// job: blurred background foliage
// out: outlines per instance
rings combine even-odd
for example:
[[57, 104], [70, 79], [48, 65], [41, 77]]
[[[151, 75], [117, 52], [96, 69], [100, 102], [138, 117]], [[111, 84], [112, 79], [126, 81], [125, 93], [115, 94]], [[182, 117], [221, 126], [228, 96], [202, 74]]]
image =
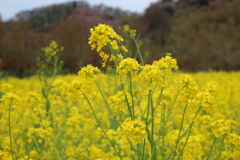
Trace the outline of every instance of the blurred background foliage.
[[[124, 36], [121, 26], [128, 24], [131, 29], [136, 29], [140, 35], [140, 39], [143, 43], [141, 48], [143, 53], [146, 53], [145, 60], [147, 64], [165, 55], [166, 52], [172, 52], [174, 58], [177, 58], [179, 67], [184, 70], [191, 71], [224, 70], [228, 71], [240, 69], [239, 59], [240, 55], [240, 0], [180, 0], [176, 2], [169, 0], [164, 0], [152, 4], [141, 14], [133, 13], [129, 11], [124, 11], [118, 8], [114, 8], [103, 5], [91, 6], [85, 1], [75, 1], [34, 9], [30, 11], [23, 11], [17, 14], [14, 19], [4, 22], [0, 20], [0, 48], [1, 70], [11, 75], [22, 77], [31, 75], [36, 73], [37, 68], [36, 61], [36, 57], [43, 53], [41, 48], [47, 46], [51, 40], [55, 40], [59, 45], [64, 47], [63, 55], [60, 59], [64, 61], [64, 69], [66, 73], [76, 73], [80, 67], [90, 63], [96, 66], [100, 66], [100, 56], [88, 46], [89, 29], [100, 23], [110, 24], [119, 34]], [[133, 54], [137, 51], [133, 42], [129, 41], [128, 48]]]

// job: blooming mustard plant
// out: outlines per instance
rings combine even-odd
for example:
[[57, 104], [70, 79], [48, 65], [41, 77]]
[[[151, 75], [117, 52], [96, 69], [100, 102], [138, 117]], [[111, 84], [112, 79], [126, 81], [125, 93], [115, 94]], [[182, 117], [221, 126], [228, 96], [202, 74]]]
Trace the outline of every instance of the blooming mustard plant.
[[[106, 63], [110, 56], [110, 61], [115, 61], [117, 56], [118, 55], [122, 53], [120, 52], [127, 52], [127, 49], [123, 46], [119, 47], [119, 43], [123, 41], [124, 41], [124, 39], [116, 33], [112, 27], [108, 25], [103, 24], [99, 24], [99, 25], [95, 27], [90, 29], [91, 36], [89, 38], [89, 42], [87, 42], [91, 45], [92, 49], [96, 49], [103, 61], [102, 66], [105, 67], [106, 65]], [[103, 49], [105, 46], [109, 46], [111, 50], [111, 54], [108, 54], [103, 51]], [[121, 49], [120, 51], [118, 50]]]
[[[238, 81], [240, 77], [239, 72], [216, 72], [182, 73], [178, 70], [177, 61], [168, 53], [163, 57], [149, 64], [145, 64], [140, 55], [140, 42], [135, 30], [131, 30], [128, 26], [124, 26], [124, 34], [128, 34], [134, 40], [141, 62], [127, 54], [120, 54], [127, 50], [122, 45], [123, 39], [109, 26], [101, 24], [91, 29], [90, 43], [98, 52], [103, 59], [103, 63], [109, 60], [115, 61], [115, 71], [104, 73], [98, 68], [91, 65], [83, 66], [76, 75], [57, 75], [60, 66], [59, 55], [60, 47], [53, 41], [44, 50], [43, 58], [39, 63], [40, 68], [37, 76], [21, 79], [9, 77], [0, 80], [0, 159], [7, 160], [11, 159], [16, 160], [76, 160], [94, 159], [111, 160], [156, 160], [160, 159], [167, 160], [187, 160], [240, 159], [240, 150], [239, 101], [240, 85]], [[109, 47], [111, 52], [107, 53], [104, 46]], [[55, 58], [57, 66], [52, 65]]]

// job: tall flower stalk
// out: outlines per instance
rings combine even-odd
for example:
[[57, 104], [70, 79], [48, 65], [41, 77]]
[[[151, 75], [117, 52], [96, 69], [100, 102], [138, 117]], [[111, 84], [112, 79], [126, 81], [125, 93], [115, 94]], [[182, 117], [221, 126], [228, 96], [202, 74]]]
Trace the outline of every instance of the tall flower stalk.
[[[104, 101], [105, 106], [109, 112], [109, 114], [115, 122], [114, 128], [126, 139], [129, 144], [128, 146], [131, 151], [131, 159], [140, 159], [144, 160], [149, 159], [153, 160], [162, 159], [172, 159], [176, 158], [181, 159], [185, 156], [184, 152], [188, 146], [189, 140], [191, 138], [194, 123], [201, 110], [209, 109], [213, 104], [211, 101], [213, 97], [209, 92], [198, 93], [198, 87], [194, 81], [188, 75], [180, 75], [179, 79], [172, 73], [178, 69], [176, 60], [168, 53], [158, 61], [155, 61], [151, 64], [145, 64], [140, 49], [140, 45], [139, 38], [136, 38], [136, 31], [128, 29], [131, 36], [137, 48], [137, 52], [141, 61], [140, 65], [136, 59], [129, 57], [123, 57], [123, 52], [127, 52], [127, 49], [120, 43], [124, 41], [110, 26], [104, 24], [100, 24], [90, 30], [91, 35], [89, 39], [89, 43], [93, 49], [97, 51], [102, 59], [102, 66], [106, 68], [107, 60], [114, 61], [115, 67], [115, 74], [113, 75], [116, 86], [112, 87], [110, 92], [107, 92], [102, 88], [101, 83], [106, 83], [98, 80], [98, 74], [101, 74], [97, 68], [90, 66], [84, 67], [79, 71], [78, 76], [71, 85], [70, 91], [76, 99], [82, 94], [87, 101], [91, 109], [93, 115], [106, 138], [109, 142], [116, 154], [120, 159], [124, 159], [127, 155], [121, 151], [123, 146], [117, 144], [118, 148], [112, 144], [111, 136], [109, 136], [105, 129], [101, 124], [96, 112], [93, 108], [94, 101], [89, 99], [90, 95], [98, 92], [90, 90], [94, 83]], [[176, 130], [176, 136], [174, 145], [170, 148], [168, 128], [171, 123], [172, 118], [176, 116], [176, 112], [180, 118], [179, 125]], [[198, 108], [192, 119], [189, 120], [189, 111], [193, 107]], [[171, 86], [176, 86], [177, 83], [178, 89]], [[142, 92], [142, 90], [147, 91], [149, 92]], [[189, 124], [188, 128], [185, 127]]]

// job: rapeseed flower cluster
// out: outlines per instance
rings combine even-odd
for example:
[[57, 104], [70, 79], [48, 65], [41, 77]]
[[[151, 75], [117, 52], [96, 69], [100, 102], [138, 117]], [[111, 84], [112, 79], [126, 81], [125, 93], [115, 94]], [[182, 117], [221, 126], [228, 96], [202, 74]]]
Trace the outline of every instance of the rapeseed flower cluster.
[[121, 111], [126, 113], [127, 112], [126, 103], [126, 99], [124, 98], [128, 98], [127, 99], [130, 104], [132, 103], [131, 100], [131, 95], [128, 93], [122, 91], [118, 91], [116, 95], [113, 95], [108, 98], [108, 102], [112, 111], [117, 114], [118, 113]]
[[114, 49], [118, 49], [117, 41], [123, 41], [123, 38], [122, 38], [115, 32], [111, 26], [103, 24], [99, 24], [99, 25], [95, 27], [90, 29], [91, 36], [89, 38], [89, 44], [91, 45], [92, 49], [96, 49], [98, 51], [96, 52], [101, 52], [103, 47], [109, 43], [112, 47]]
[[219, 137], [224, 135], [228, 135], [230, 132], [231, 127], [230, 129], [230, 123], [228, 121], [224, 120], [218, 120], [213, 122], [212, 122], [211, 126], [212, 124], [213, 134], [217, 137]]
[[42, 49], [45, 53], [45, 56], [48, 56], [46, 57], [50, 56], [54, 56], [58, 53], [63, 50], [63, 48], [58, 46], [58, 45], [55, 41], [51, 41], [49, 45], [49, 46], [46, 47]]
[[123, 134], [128, 138], [132, 139], [135, 144], [137, 144], [143, 142], [144, 138], [147, 138], [147, 134], [145, 128], [146, 127], [144, 122], [137, 120], [132, 121], [130, 118], [127, 118], [122, 124], [122, 126]]
[[[122, 52], [126, 52], [128, 51], [122, 44], [120, 48], [119, 45], [119, 43], [123, 41], [124, 41], [124, 39], [116, 33], [112, 27], [108, 25], [103, 24], [99, 24], [99, 25], [95, 27], [90, 29], [91, 36], [89, 38], [89, 42], [88, 42], [91, 46], [93, 50], [96, 49], [103, 61], [103, 67], [107, 66], [106, 65], [107, 60], [110, 58], [110, 61], [115, 61], [118, 56], [122, 57], [121, 56], [121, 51], [117, 51], [121, 48]], [[109, 46], [112, 51], [112, 54], [108, 54], [103, 51], [104, 46]]]
[[71, 84], [69, 90], [72, 95], [73, 95], [76, 99], [77, 95], [81, 95], [83, 93], [88, 93], [92, 91], [91, 86], [92, 85], [94, 81], [94, 77], [96, 77], [97, 76], [93, 74], [101, 71], [96, 67], [91, 66], [93, 65], [87, 65], [87, 66], [82, 68], [78, 73], [78, 77], [75, 78]]
[[170, 75], [169, 76], [172, 74], [172, 70], [177, 70], [179, 67], [178, 68], [177, 63], [176, 59], [175, 59], [171, 57], [171, 53], [167, 53], [166, 56], [157, 61], [155, 61], [153, 62], [153, 66], [156, 66], [162, 70], [166, 75], [166, 76]]
[[162, 71], [156, 66], [147, 64], [142, 68], [142, 72], [141, 72], [138, 77], [139, 79], [138, 78], [139, 83], [141, 83], [146, 87], [150, 89], [152, 89], [156, 86], [154, 85], [161, 85], [163, 82], [163, 75]]
[[194, 105], [203, 107], [204, 110], [209, 111], [211, 111], [209, 112], [213, 111], [213, 107], [215, 100], [214, 102], [214, 97], [208, 92], [201, 92], [197, 94], [196, 93], [196, 98], [192, 100], [192, 102]]
[[120, 62], [118, 67], [116, 71], [116, 73], [117, 73], [121, 76], [123, 76], [129, 74], [134, 77], [135, 76], [136, 76], [140, 68], [139, 68], [140, 66], [136, 60], [131, 58], [128, 58], [124, 59]]

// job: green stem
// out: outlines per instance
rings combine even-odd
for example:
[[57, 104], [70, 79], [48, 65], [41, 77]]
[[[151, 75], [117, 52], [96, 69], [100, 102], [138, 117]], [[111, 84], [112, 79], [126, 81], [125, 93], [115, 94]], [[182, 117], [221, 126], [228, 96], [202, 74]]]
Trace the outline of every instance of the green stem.
[[146, 140], [144, 139], [143, 146], [142, 150], [143, 148], [142, 154], [143, 152], [142, 156], [142, 160], [144, 160], [145, 156], [145, 146]]
[[[126, 95], [125, 94], [125, 98], [128, 108], [129, 114], [131, 118], [131, 120], [133, 120], [133, 116], [132, 113], [128, 99]], [[121, 84], [122, 90], [124, 90], [124, 86], [125, 85]]]
[[182, 89], [186, 87], [188, 83], [187, 83], [180, 89], [179, 90], [176, 95], [173, 102], [168, 115], [166, 119], [165, 124], [167, 123], [169, 119], [172, 112], [172, 110], [180, 93], [182, 90]]
[[[161, 90], [156, 104], [158, 106], [161, 102], [163, 92], [165, 88], [166, 87], [161, 87]], [[163, 80], [162, 79], [162, 84], [164, 84], [166, 75], [165, 71], [164, 73]]]
[[108, 110], [112, 115], [115, 120], [117, 121], [119, 126], [120, 126], [118, 121], [116, 120], [116, 116], [112, 111], [109, 106], [107, 101], [103, 94], [103, 93], [98, 83], [94, 80], [95, 83], [103, 99]]
[[[105, 103], [105, 105], [106, 105], [108, 110], [112, 115], [114, 119], [117, 123], [117, 124], [121, 129], [122, 130], [123, 130], [122, 127], [118, 121], [115, 114], [114, 114], [110, 108], [106, 99], [104, 96], [102, 91], [98, 83], [94, 80], [95, 84], [96, 84], [101, 95]], [[134, 150], [136, 150], [129, 138], [127, 138], [130, 144]]]
[[217, 137], [215, 137], [210, 149], [207, 156], [206, 160], [208, 160], [210, 158], [210, 154], [216, 141], [217, 141]]
[[83, 93], [82, 93], [87, 101], [93, 114], [95, 119], [96, 119], [97, 122], [99, 127], [100, 127], [105, 136], [111, 145], [115, 152], [118, 157], [122, 160], [123, 160], [121, 156], [117, 150], [113, 145], [111, 141], [107, 135], [105, 131], [101, 125], [100, 121], [99, 120], [96, 115], [92, 105], [87, 96]]
[[[36, 140], [36, 138], [33, 138], [33, 141], [35, 145], [38, 150], [38, 151], [42, 151], [41, 150]], [[43, 153], [43, 157], [48, 160], [51, 160], [47, 157], [45, 157], [50, 155], [44, 155]]]
[[10, 108], [12, 104], [13, 99], [11, 99], [11, 101], [9, 105], [9, 109], [8, 107], [9, 111], [8, 109], [9, 113], [8, 117], [9, 125], [9, 135], [10, 139], [11, 153], [12, 159], [15, 160], [13, 150], [13, 146], [11, 132], [11, 120], [10, 122], [11, 118], [10, 115], [11, 109]]
[[59, 59], [58, 56], [54, 56], [54, 62], [53, 75], [54, 79], [55, 79], [59, 71], [58, 70], [58, 63]]
[[57, 154], [58, 159], [61, 160], [60, 154], [57, 148], [56, 147], [55, 143], [54, 145], [54, 149]]
[[150, 110], [151, 101], [152, 95], [152, 90], [149, 90], [148, 102], [147, 111], [147, 118], [146, 116], [147, 119], [146, 120], [148, 121]]
[[[143, 118], [146, 111], [147, 112], [146, 115], [147, 113], [145, 121], [147, 133], [149, 142], [150, 142], [151, 148], [151, 153], [153, 148], [152, 147], [152, 135], [148, 129], [148, 122], [150, 110], [150, 106], [152, 101], [151, 102], [152, 96], [152, 90], [149, 90], [148, 99], [148, 103], [145, 110], [143, 116], [142, 114]], [[145, 145], [144, 143], [144, 147], [145, 149]], [[153, 119], [152, 120], [153, 122]]]
[[141, 60], [142, 65], [144, 66], [144, 62], [141, 54], [140, 48], [138, 42], [135, 38], [134, 36], [133, 39], [137, 48], [137, 51]]
[[[148, 103], [146, 107], [144, 110], [143, 115], [142, 113], [143, 118], [145, 114], [148, 110], [150, 104], [149, 103], [150, 103], [150, 99], [152, 92], [152, 90], [149, 90], [148, 97]], [[147, 116], [146, 123], [148, 120], [148, 114], [147, 112]]]
[[203, 106], [200, 106], [195, 115], [192, 122], [189, 127], [189, 129], [187, 137], [182, 150], [181, 151], [180, 155], [177, 157], [180, 158], [181, 157], [185, 148], [191, 133], [191, 132], [195, 119], [197, 116], [202, 107]]
[[161, 102], [163, 92], [164, 88], [165, 87], [162, 87], [156, 104], [158, 106]]
[[[165, 87], [162, 87], [157, 101], [156, 106], [158, 106], [161, 102], [162, 95], [164, 88]], [[156, 142], [155, 143], [154, 148], [153, 146], [152, 155], [154, 153], [158, 142], [160, 138], [160, 134], [159, 134]], [[165, 121], [161, 120], [159, 121], [163, 122]], [[165, 110], [164, 113], [165, 115]], [[161, 117], [162, 119], [162, 114]], [[164, 126], [164, 123], [163, 124]], [[161, 128], [160, 127], [160, 129], [161, 129]]]
[[155, 122], [154, 115], [154, 109], [152, 95], [151, 98], [151, 108], [152, 116], [151, 114], [152, 118], [151, 116], [152, 120], [151, 133], [151, 148], [152, 156], [152, 160], [156, 159], [156, 153], [153, 151], [155, 150], [154, 147], [155, 147], [154, 142], [154, 120]]
[[130, 79], [129, 77], [130, 81], [130, 92], [132, 100], [132, 110], [133, 120], [135, 120], [135, 116], [134, 103], [133, 95], [132, 84], [132, 79], [131, 74], [129, 75]]
[[[149, 90], [148, 99], [148, 103], [142, 116], [144, 118], [145, 122], [147, 134], [148, 141], [150, 142], [151, 145], [151, 137], [150, 132], [148, 128], [148, 124], [149, 122], [148, 121], [150, 109], [150, 104], [151, 94], [151, 90]], [[145, 119], [144, 117], [145, 113], [147, 114]]]
[[166, 128], [165, 119], [165, 115], [166, 109], [164, 103], [163, 106], [163, 110], [162, 114], [163, 112], [162, 117], [162, 155], [164, 160], [165, 156], [165, 150], [164, 152], [165, 146], [165, 126]]
[[[180, 137], [183, 125], [185, 117], [187, 106], [188, 108], [188, 102], [187, 102], [184, 108], [183, 114], [180, 127], [179, 130], [178, 139], [177, 137], [176, 145], [174, 151], [173, 158], [174, 160], [174, 156], [176, 155], [177, 148], [180, 140]], [[189, 96], [188, 97], [189, 99]]]

